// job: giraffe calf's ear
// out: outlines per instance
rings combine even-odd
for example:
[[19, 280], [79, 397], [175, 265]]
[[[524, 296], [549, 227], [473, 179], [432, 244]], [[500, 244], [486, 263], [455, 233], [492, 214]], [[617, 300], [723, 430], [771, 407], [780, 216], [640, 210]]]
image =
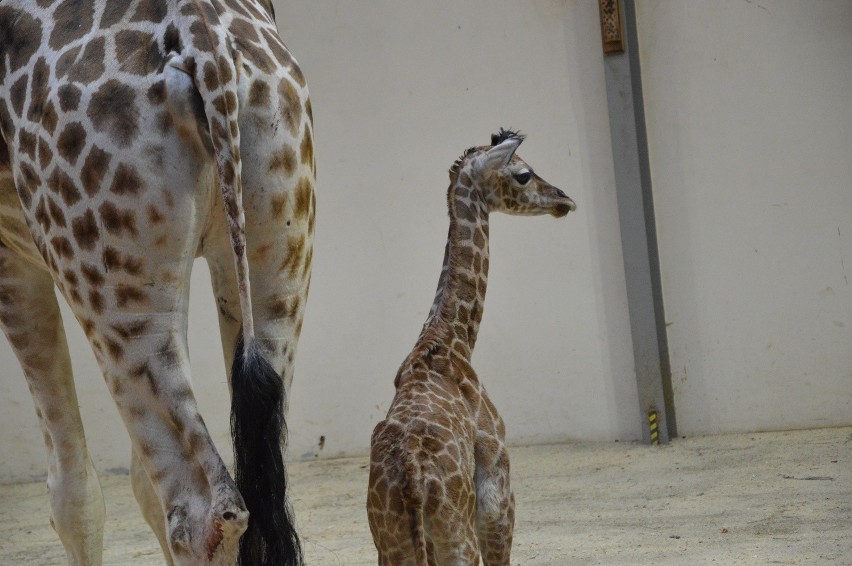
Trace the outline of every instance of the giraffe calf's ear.
[[523, 138], [517, 137], [510, 137], [499, 144], [491, 148], [476, 158], [475, 169], [479, 170], [488, 169], [499, 169], [504, 167], [508, 164], [518, 147], [521, 143]]

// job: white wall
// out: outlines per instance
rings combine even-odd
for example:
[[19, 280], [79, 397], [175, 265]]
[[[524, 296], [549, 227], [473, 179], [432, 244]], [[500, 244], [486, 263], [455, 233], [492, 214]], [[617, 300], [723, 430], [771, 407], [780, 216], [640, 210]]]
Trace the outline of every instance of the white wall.
[[669, 342], [679, 432], [688, 434], [852, 424], [852, 160], [852, 3], [845, 1], [801, 2], [764, 0], [693, 2], [643, 0], [637, 3], [640, 53]]
[[[529, 135], [520, 152], [542, 175], [574, 197], [580, 209], [565, 220], [495, 217], [492, 222], [490, 287], [474, 363], [507, 423], [509, 438], [515, 442], [543, 442], [569, 438], [632, 439], [640, 436], [615, 199], [597, 8], [596, 2], [510, 1], [340, 2], [277, 2], [280, 32], [304, 68], [312, 92], [318, 160], [318, 219], [313, 280], [292, 394], [289, 423], [291, 458], [366, 451], [373, 425], [382, 418], [392, 397], [394, 373], [416, 338], [430, 306], [440, 270], [447, 225], [445, 202], [448, 167], [467, 146], [485, 143], [499, 126], [518, 127]], [[227, 454], [227, 398], [213, 301], [203, 262], [194, 273], [189, 335], [195, 384], [206, 422]], [[23, 377], [5, 341], [0, 340], [0, 413], [4, 422], [0, 430], [0, 481], [40, 474], [45, 468], [41, 437]], [[69, 323], [82, 414], [98, 469], [126, 467], [129, 451], [125, 433], [80, 331]]]

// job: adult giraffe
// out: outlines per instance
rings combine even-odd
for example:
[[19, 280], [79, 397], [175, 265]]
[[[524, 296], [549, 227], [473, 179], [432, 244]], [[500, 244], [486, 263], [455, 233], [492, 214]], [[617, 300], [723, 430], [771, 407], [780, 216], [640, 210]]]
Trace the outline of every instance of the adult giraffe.
[[[285, 405], [310, 277], [315, 200], [311, 109], [303, 74], [277, 35], [270, 0], [3, 0], [0, 6], [0, 323], [24, 369], [48, 449], [51, 520], [71, 564], [100, 564], [104, 515], [101, 490], [87, 451], [54, 286], [63, 294], [86, 334], [133, 443], [131, 471], [134, 493], [170, 564], [234, 564], [276, 564], [301, 562], [300, 547], [287, 509], [282, 445]], [[232, 360], [231, 383], [237, 485], [232, 481], [200, 417], [190, 385], [186, 332], [189, 277], [196, 256], [206, 257], [212, 276], [226, 361]]]

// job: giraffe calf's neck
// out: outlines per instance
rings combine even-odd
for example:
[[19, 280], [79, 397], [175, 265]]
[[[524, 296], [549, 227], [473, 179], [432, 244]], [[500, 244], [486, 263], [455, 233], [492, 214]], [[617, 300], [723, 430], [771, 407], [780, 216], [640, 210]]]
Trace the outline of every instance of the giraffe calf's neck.
[[470, 364], [482, 316], [489, 263], [489, 212], [496, 211], [522, 215], [550, 214], [560, 218], [576, 208], [571, 199], [537, 175], [515, 152], [524, 138], [515, 132], [501, 130], [488, 146], [470, 148], [452, 165], [447, 197], [450, 222], [444, 262], [432, 308], [414, 348], [400, 368], [395, 379], [396, 394], [385, 419], [376, 426], [372, 436], [369, 487], [367, 505], [370, 527], [381, 565], [472, 564], [509, 565], [514, 519], [514, 498], [510, 485], [504, 423]]

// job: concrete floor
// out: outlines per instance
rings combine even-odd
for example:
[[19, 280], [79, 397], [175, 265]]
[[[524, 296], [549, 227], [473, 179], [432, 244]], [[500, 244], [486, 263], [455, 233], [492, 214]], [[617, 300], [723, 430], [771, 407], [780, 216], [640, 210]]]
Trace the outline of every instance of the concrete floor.
[[[678, 440], [663, 448], [621, 443], [580, 443], [512, 448], [512, 479], [518, 501], [513, 564], [533, 565], [614, 564], [696, 565], [703, 564], [852, 564], [852, 427], [808, 431], [729, 435]], [[366, 457], [291, 463], [290, 472], [294, 504], [309, 565], [356, 565], [377, 563], [365, 516]], [[0, 486], [0, 565], [55, 565], [65, 563], [61, 545], [49, 526], [45, 488], [41, 483]], [[137, 510], [125, 475], [102, 477], [108, 513], [104, 557], [107, 565], [162, 564], [157, 544]]]

